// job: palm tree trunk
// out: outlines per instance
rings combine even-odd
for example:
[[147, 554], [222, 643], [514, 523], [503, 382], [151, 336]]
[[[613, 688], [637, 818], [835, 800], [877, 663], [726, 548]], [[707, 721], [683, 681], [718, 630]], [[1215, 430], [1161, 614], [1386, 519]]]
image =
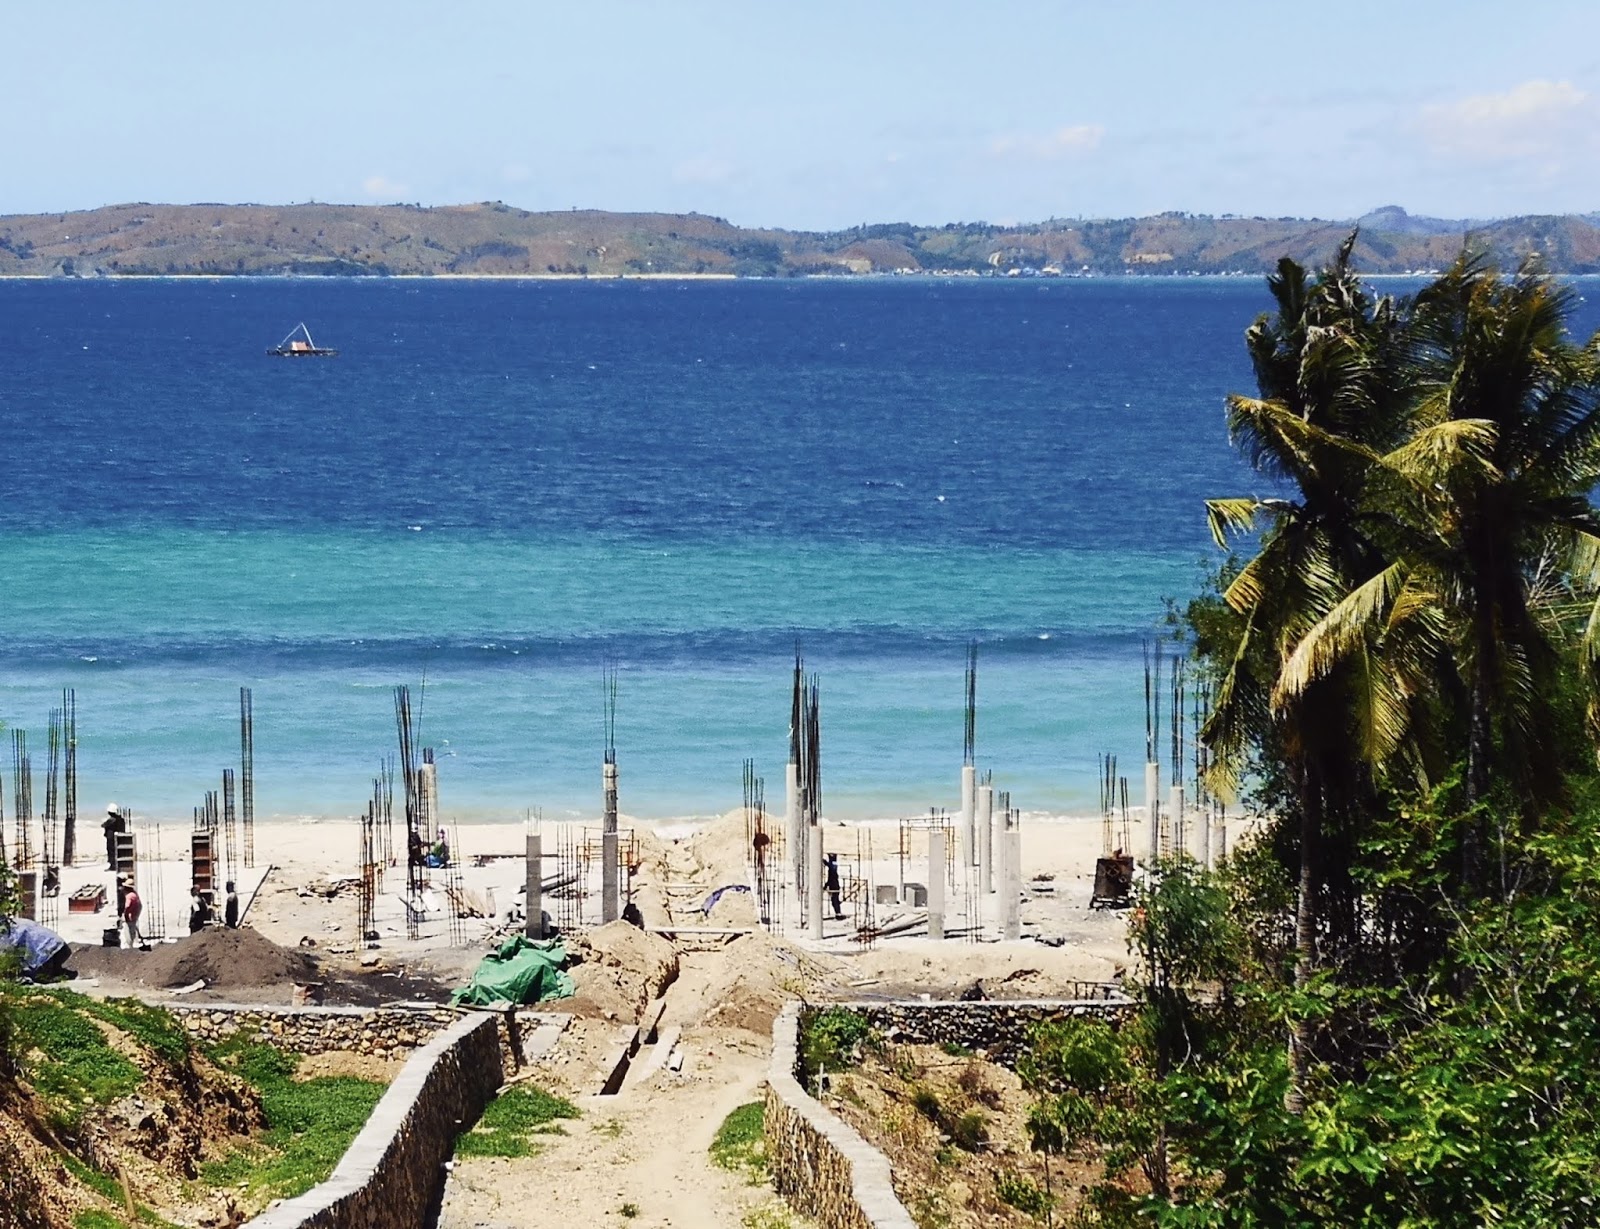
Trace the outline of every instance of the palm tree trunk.
[[1490, 785], [1489, 775], [1492, 752], [1491, 685], [1496, 673], [1492, 664], [1497, 651], [1492, 616], [1485, 610], [1475, 618], [1475, 656], [1470, 701], [1465, 799], [1469, 813], [1462, 837], [1462, 890], [1468, 894], [1475, 893], [1480, 885], [1482, 866], [1481, 816], [1475, 810], [1487, 797]]
[[[1298, 992], [1306, 989], [1314, 972], [1316, 927], [1316, 849], [1321, 832], [1322, 799], [1316, 773], [1306, 769], [1302, 780], [1301, 797], [1300, 874], [1296, 914], [1296, 958], [1294, 972], [1294, 986]], [[1285, 1110], [1296, 1115], [1303, 1113], [1305, 1106], [1304, 1082], [1310, 1059], [1311, 1021], [1298, 1011], [1290, 1020], [1288, 1044], [1289, 1083], [1284, 1096]]]

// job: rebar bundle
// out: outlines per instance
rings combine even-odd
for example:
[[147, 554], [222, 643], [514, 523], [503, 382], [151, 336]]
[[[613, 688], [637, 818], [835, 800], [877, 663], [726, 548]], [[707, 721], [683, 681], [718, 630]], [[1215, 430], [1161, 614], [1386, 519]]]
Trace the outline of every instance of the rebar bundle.
[[51, 709], [48, 720], [46, 790], [42, 829], [43, 856], [47, 874], [59, 867], [58, 854], [59, 780], [61, 763], [63, 710]]
[[746, 759], [743, 766], [744, 812], [746, 823], [746, 842], [753, 882], [755, 886], [759, 919], [765, 926], [781, 928], [783, 908], [782, 876], [775, 871], [783, 866], [782, 832], [769, 831], [764, 800], [764, 779], [755, 774], [754, 760]]
[[1146, 752], [1146, 763], [1157, 763], [1157, 732], [1160, 727], [1160, 688], [1162, 657], [1161, 643], [1158, 638], [1153, 644], [1148, 640], [1143, 643]]
[[64, 829], [62, 851], [62, 864], [70, 866], [75, 863], [76, 849], [77, 785], [76, 752], [77, 754], [75, 690], [68, 688], [63, 691], [63, 711], [65, 755], [64, 774]]
[[13, 867], [18, 870], [31, 869], [34, 859], [31, 831], [32, 805], [31, 763], [27, 749], [26, 730], [13, 730], [13, 806], [14, 812]]
[[370, 801], [366, 812], [359, 820], [360, 832], [359, 866], [360, 872], [360, 884], [358, 896], [358, 941], [363, 945], [376, 942], [378, 938], [375, 923], [375, 910], [379, 871], [377, 866], [375, 842], [377, 819], [375, 803]]
[[240, 814], [242, 823], [243, 865], [252, 869], [255, 864], [254, 831], [253, 727], [253, 693], [249, 687], [240, 687], [240, 727], [241, 749], [240, 788]]
[[385, 758], [380, 767], [381, 799], [381, 861], [384, 866], [394, 866], [393, 825], [395, 762], [391, 755]]
[[[423, 829], [419, 826], [418, 773], [414, 740], [409, 686], [401, 684], [395, 687], [394, 695], [400, 770], [405, 799], [407, 867], [407, 891], [414, 902], [423, 890], [423, 861], [422, 857]], [[415, 939], [417, 935], [414, 910], [407, 908], [407, 937]]]
[[167, 937], [167, 911], [165, 901], [160, 828], [159, 823], [147, 822], [141, 825], [147, 857], [135, 861], [140, 877], [140, 889], [145, 908], [141, 923], [141, 931], [146, 939], [161, 940]]
[[463, 878], [461, 874], [461, 857], [458, 828], [452, 823], [450, 833], [450, 855], [445, 871], [445, 893], [447, 904], [448, 927], [451, 947], [460, 947], [466, 943], [465, 923], [466, 905]]
[[969, 643], [965, 676], [965, 698], [963, 764], [970, 767], [975, 764], [975, 752], [977, 709], [976, 699], [977, 693], [978, 644], [975, 640]]
[[222, 786], [224, 848], [224, 873], [222, 877], [225, 881], [234, 878], [238, 867], [238, 844], [234, 773], [231, 768], [223, 769]]

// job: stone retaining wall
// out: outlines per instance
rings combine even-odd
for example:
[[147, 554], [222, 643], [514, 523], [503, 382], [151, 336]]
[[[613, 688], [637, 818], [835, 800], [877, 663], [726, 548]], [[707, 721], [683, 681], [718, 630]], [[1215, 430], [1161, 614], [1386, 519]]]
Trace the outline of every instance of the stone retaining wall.
[[[344, 1050], [389, 1059], [405, 1057], [464, 1016], [459, 1009], [423, 1003], [390, 1005], [382, 1007], [297, 1007], [224, 1004], [176, 1004], [164, 1001], [161, 1005], [178, 1019], [193, 1039], [204, 1045], [213, 1045], [238, 1035], [304, 1055]], [[527, 1043], [541, 1025], [556, 1017], [542, 1013], [519, 1010], [515, 1018], [515, 1040], [505, 1012], [473, 1012], [469, 1015], [491, 1015], [498, 1021], [503, 1066], [512, 1070], [528, 1061]]]
[[252, 1039], [307, 1056], [337, 1050], [385, 1057], [404, 1057], [460, 1018], [461, 1013], [446, 1007], [421, 1005], [372, 1008], [350, 1007], [276, 1007], [224, 1004], [168, 1005], [164, 1004], [196, 1041], [210, 1046], [242, 1033]]
[[414, 1053], [381, 1100], [329, 1179], [300, 1197], [278, 1204], [247, 1223], [247, 1229], [421, 1229], [432, 1222], [445, 1181], [444, 1163], [451, 1158], [458, 1133], [476, 1120], [503, 1081], [498, 1017], [474, 1013], [459, 1019]]
[[1091, 999], [1087, 1000], [1022, 1000], [849, 1002], [824, 1005], [860, 1012], [888, 1042], [900, 1044], [959, 1045], [995, 1063], [1014, 1070], [1026, 1046], [1030, 1027], [1037, 1022], [1076, 1016], [1093, 1016], [1113, 1020], [1122, 1018], [1132, 1008], [1128, 1000]]
[[894, 1193], [889, 1162], [854, 1130], [806, 1093], [796, 1078], [800, 1005], [790, 1002], [775, 1020], [764, 1120], [769, 1169], [775, 1189], [795, 1208], [825, 1229], [916, 1229], [915, 1223]]

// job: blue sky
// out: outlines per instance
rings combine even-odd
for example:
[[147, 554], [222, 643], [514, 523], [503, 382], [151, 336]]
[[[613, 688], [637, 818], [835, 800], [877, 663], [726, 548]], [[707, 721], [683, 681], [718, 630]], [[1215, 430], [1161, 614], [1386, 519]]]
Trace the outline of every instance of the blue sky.
[[1383, 203], [1450, 217], [1600, 210], [1600, 1], [1387, 0], [1332, 3], [925, 1], [572, 2], [256, 4], [55, 0], [6, 5], [0, 95], [0, 213], [58, 211], [123, 201], [306, 201], [449, 203], [497, 198], [530, 209], [698, 210], [748, 225], [830, 228], [866, 221], [1030, 220], [1056, 216], [1129, 216], [1164, 210], [1348, 218]]

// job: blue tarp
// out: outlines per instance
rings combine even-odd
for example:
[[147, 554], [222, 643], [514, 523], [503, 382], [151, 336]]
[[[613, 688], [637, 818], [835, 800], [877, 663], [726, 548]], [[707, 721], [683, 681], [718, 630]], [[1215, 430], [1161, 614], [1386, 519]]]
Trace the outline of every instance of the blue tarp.
[[706, 899], [702, 907], [702, 913], [708, 918], [722, 896], [730, 892], [742, 892], [747, 893], [751, 890], [747, 884], [728, 884], [714, 890]]
[[20, 953], [22, 960], [22, 970], [25, 975], [34, 973], [45, 965], [67, 946], [64, 940], [53, 931], [36, 922], [23, 918], [17, 918], [10, 921], [8, 928], [0, 936], [0, 949], [13, 949]]

